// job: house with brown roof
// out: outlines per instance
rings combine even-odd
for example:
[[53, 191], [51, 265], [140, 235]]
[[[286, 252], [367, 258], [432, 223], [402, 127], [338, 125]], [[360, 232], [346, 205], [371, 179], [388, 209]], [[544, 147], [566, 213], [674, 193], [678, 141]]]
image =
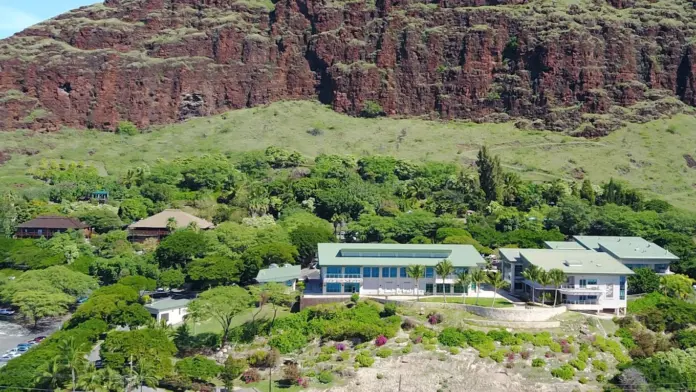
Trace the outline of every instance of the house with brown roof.
[[134, 223], [128, 226], [129, 236], [130, 240], [136, 242], [142, 242], [148, 238], [154, 238], [160, 240], [170, 234], [172, 230], [186, 228], [194, 224], [200, 229], [205, 230], [215, 228], [213, 223], [190, 214], [178, 209], [167, 209], [157, 214]]
[[58, 216], [41, 216], [19, 225], [15, 233], [15, 238], [39, 238], [43, 237], [48, 239], [57, 233], [62, 233], [71, 230], [82, 230], [86, 237], [91, 236], [91, 228], [87, 225], [75, 218]]

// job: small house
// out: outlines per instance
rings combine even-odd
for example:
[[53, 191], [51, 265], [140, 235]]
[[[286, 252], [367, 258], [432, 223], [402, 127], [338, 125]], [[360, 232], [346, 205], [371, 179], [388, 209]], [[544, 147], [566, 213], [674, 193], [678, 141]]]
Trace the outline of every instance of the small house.
[[287, 264], [282, 267], [280, 267], [274, 264], [271, 264], [270, 268], [260, 270], [257, 275], [256, 280], [259, 283], [283, 283], [294, 290], [296, 289], [296, 283], [301, 275], [301, 266], [297, 265], [291, 265]]
[[16, 238], [39, 238], [43, 237], [47, 239], [52, 238], [54, 234], [66, 232], [69, 230], [82, 231], [87, 238], [91, 235], [91, 230], [89, 226], [75, 218], [58, 216], [41, 216], [19, 225], [15, 233]]
[[160, 240], [170, 234], [173, 230], [185, 228], [195, 224], [201, 230], [213, 229], [215, 224], [178, 209], [167, 209], [157, 214], [134, 223], [128, 226], [129, 238], [135, 242], [142, 242], [149, 238], [154, 238]]
[[101, 204], [107, 203], [109, 199], [109, 195], [108, 191], [104, 190], [97, 190], [99, 191], [95, 191], [90, 194], [90, 199], [91, 201], [95, 201]]
[[168, 298], [145, 305], [145, 307], [157, 322], [165, 321], [167, 325], [175, 325], [183, 322], [185, 317], [188, 312], [187, 308], [191, 300], [189, 299], [176, 299]]

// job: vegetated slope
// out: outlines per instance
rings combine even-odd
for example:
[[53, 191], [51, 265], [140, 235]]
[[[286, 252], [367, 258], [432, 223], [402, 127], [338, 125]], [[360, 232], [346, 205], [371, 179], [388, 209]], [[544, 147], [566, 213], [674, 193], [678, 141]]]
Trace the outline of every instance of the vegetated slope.
[[694, 9], [692, 0], [388, 0], [280, 0], [274, 4], [266, 0], [108, 0], [103, 4], [80, 8], [28, 29], [0, 43], [0, 129], [28, 128], [53, 129], [63, 126], [113, 129], [119, 120], [130, 119], [142, 127], [287, 99], [318, 99], [339, 111], [357, 115], [369, 100], [378, 102], [387, 114], [414, 115], [496, 121], [519, 115], [535, 121], [519, 121], [517, 126], [571, 131], [584, 136], [605, 134], [627, 121], [643, 121], [691, 109], [696, 100], [694, 93]]
[[46, 185], [27, 176], [27, 170], [38, 165], [41, 160], [65, 162], [83, 161], [99, 168], [102, 174], [123, 175], [127, 169], [145, 164], [154, 164], [159, 158], [172, 159], [208, 153], [231, 153], [263, 149], [272, 145], [299, 151], [308, 157], [321, 154], [388, 155], [413, 161], [434, 160], [473, 165], [479, 147], [486, 144], [501, 159], [507, 170], [516, 170], [525, 179], [547, 181], [559, 178], [579, 180], [586, 177], [597, 183], [613, 178], [622, 180], [650, 195], [657, 195], [677, 206], [691, 210], [696, 209], [696, 166], [691, 168], [686, 157], [696, 158], [696, 117], [680, 115], [666, 121], [658, 120], [622, 128], [599, 140], [587, 140], [549, 132], [517, 130], [512, 122], [497, 124], [480, 124], [458, 121], [447, 122], [412, 119], [361, 119], [339, 114], [313, 101], [277, 102], [267, 106], [234, 111], [220, 115], [190, 120], [183, 123], [156, 128], [151, 132], [130, 136], [125, 136], [95, 131], [65, 131], [49, 133], [26, 131], [0, 132], [0, 188], [28, 191], [33, 187]]

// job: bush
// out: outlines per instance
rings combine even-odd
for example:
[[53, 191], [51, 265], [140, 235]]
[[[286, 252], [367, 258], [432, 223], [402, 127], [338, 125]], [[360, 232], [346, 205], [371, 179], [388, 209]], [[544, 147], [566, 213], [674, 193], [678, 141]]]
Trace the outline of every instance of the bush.
[[693, 347], [696, 347], [696, 330], [692, 329], [679, 330], [675, 335], [674, 340], [676, 341], [680, 348], [685, 349]]
[[303, 348], [307, 343], [306, 335], [305, 337], [300, 331], [294, 330], [288, 330], [274, 335], [269, 341], [269, 345], [277, 350], [281, 353], [286, 354]]
[[549, 346], [549, 347], [554, 343], [556, 343], [559, 347], [558, 353], [559, 351], [560, 353], [560, 345], [557, 343], [553, 341], [553, 338], [549, 332], [536, 333], [532, 341], [533, 345], [537, 347], [545, 346]]
[[489, 357], [493, 360], [498, 363], [501, 363], [505, 357], [505, 352], [501, 350], [498, 350], [491, 353], [490, 353]]
[[336, 343], [335, 346], [336, 350], [339, 351], [345, 351], [347, 347], [346, 346], [344, 343]]
[[359, 300], [360, 296], [358, 293], [355, 293], [351, 295], [350, 300], [355, 304], [357, 304]]
[[587, 377], [583, 376], [584, 377], [580, 377], [578, 381], [581, 384], [587, 384], [589, 381]]
[[337, 352], [339, 350], [334, 346], [325, 346], [321, 347], [321, 353], [328, 354], [333, 354]]
[[427, 328], [423, 326], [417, 326], [409, 335], [410, 339], [417, 344], [422, 342], [423, 338], [436, 338], [437, 334], [434, 330]]
[[269, 351], [258, 350], [248, 356], [247, 361], [250, 366], [256, 368], [264, 368], [271, 367], [276, 365], [280, 357], [280, 352], [276, 349], [272, 349]]
[[527, 350], [523, 351], [520, 354], [521, 357], [526, 360], [529, 359], [531, 355], [531, 351]]
[[432, 325], [436, 325], [441, 323], [443, 319], [443, 315], [439, 313], [433, 312], [431, 312], [427, 317], [428, 322]]
[[545, 354], [546, 359], [547, 358], [551, 358], [555, 357], [555, 354], [553, 352], [549, 351], [548, 350]]
[[200, 381], [207, 382], [216, 377], [221, 372], [222, 368], [215, 361], [199, 355], [195, 355], [197, 356], [185, 358], [177, 362], [175, 367], [178, 374], [194, 381]]
[[534, 335], [530, 333], [524, 332], [520, 332], [515, 334], [515, 337], [519, 339], [524, 343], [530, 343], [534, 341]]
[[407, 318], [402, 322], [401, 327], [404, 331], [408, 331], [413, 329], [417, 327], [418, 325], [415, 321], [409, 318]]
[[605, 361], [599, 360], [598, 359], [592, 361], [592, 366], [595, 370], [600, 371], [605, 371], [609, 368], [608, 367]]
[[387, 348], [384, 348], [377, 350], [376, 355], [381, 358], [386, 358], [392, 355], [392, 350]]
[[140, 132], [139, 131], [136, 125], [129, 121], [121, 121], [123, 122], [119, 122], [116, 129], [116, 133], [124, 135], [132, 136], [137, 134]]
[[355, 357], [355, 361], [358, 365], [360, 367], [369, 367], [373, 365], [374, 363], [374, 358], [372, 358], [369, 354], [365, 354], [362, 352]]
[[450, 347], [449, 350], [450, 354], [455, 355], [459, 354], [460, 353], [460, 349], [456, 347]]
[[382, 312], [382, 317], [388, 317], [396, 315], [397, 309], [397, 308], [396, 304], [392, 303], [388, 303], [384, 305], [384, 308]]
[[411, 344], [407, 344], [402, 350], [402, 354], [408, 354], [412, 352], [412, 346]]
[[509, 349], [514, 353], [520, 353], [522, 351], [522, 347], [517, 345], [515, 346], [513, 346]]
[[562, 348], [560, 344], [556, 342], [551, 342], [548, 346], [551, 351], [557, 353], [562, 352]]
[[452, 327], [444, 328], [438, 337], [439, 342], [443, 345], [446, 346], [454, 347], [458, 346], [463, 347], [466, 343], [466, 339], [464, 335], [457, 329]]
[[388, 342], [388, 339], [383, 335], [379, 335], [375, 340], [375, 345], [378, 347], [380, 347], [384, 345]]
[[383, 109], [380, 104], [374, 101], [368, 100], [365, 101], [362, 109], [360, 113], [360, 117], [373, 118], [384, 115]]
[[317, 364], [318, 363], [325, 362], [331, 360], [332, 356], [331, 354], [322, 353], [321, 355], [320, 353], [316, 359]]
[[546, 362], [542, 359], [540, 358], [536, 358], [532, 360], [532, 367], [541, 367], [545, 366]]
[[551, 370], [551, 374], [555, 377], [559, 378], [563, 380], [568, 381], [572, 379], [575, 375], [575, 369], [571, 366], [567, 364], [566, 364]]
[[323, 371], [317, 375], [317, 381], [318, 381], [323, 384], [329, 384], [334, 381], [333, 380], [333, 375], [330, 371], [326, 370]]
[[345, 352], [340, 352], [336, 359], [338, 361], [346, 361], [350, 358], [350, 354], [349, 353], [344, 351]]
[[436, 345], [432, 344], [424, 344], [423, 347], [424, 350], [429, 351], [435, 351], [437, 349]]
[[244, 372], [242, 377], [247, 384], [252, 383], [258, 382], [261, 378], [259, 373], [258, 370], [254, 369], [255, 368], [252, 368], [248, 369]]
[[499, 329], [497, 330], [492, 330], [487, 333], [488, 336], [495, 341], [499, 342], [503, 345], [517, 345], [522, 344], [522, 340], [506, 330]]
[[570, 365], [575, 368], [581, 371], [583, 371], [586, 367], [586, 362], [585, 362], [577, 358], [570, 361], [569, 362]]
[[605, 381], [605, 376], [602, 374], [598, 374], [596, 377], [596, 381], [601, 383]]
[[298, 384], [298, 383], [302, 376], [302, 373], [298, 365], [294, 363], [290, 363], [283, 367], [283, 379], [289, 384]]
[[220, 378], [224, 381], [232, 383], [234, 379], [235, 380], [241, 376], [248, 367], [247, 359], [239, 358], [235, 358], [229, 355], [226, 360], [223, 368], [221, 372]]

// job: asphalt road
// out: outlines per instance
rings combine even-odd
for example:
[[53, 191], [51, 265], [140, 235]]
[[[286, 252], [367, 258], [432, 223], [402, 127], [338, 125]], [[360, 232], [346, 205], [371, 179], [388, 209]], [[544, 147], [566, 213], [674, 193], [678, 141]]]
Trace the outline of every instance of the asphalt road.
[[36, 331], [32, 331], [17, 324], [13, 323], [6, 319], [7, 320], [0, 320], [0, 355], [4, 354], [7, 350], [14, 348], [20, 343], [24, 343], [39, 336], [48, 336], [59, 329], [62, 324], [62, 320], [54, 320], [44, 324], [40, 330]]

